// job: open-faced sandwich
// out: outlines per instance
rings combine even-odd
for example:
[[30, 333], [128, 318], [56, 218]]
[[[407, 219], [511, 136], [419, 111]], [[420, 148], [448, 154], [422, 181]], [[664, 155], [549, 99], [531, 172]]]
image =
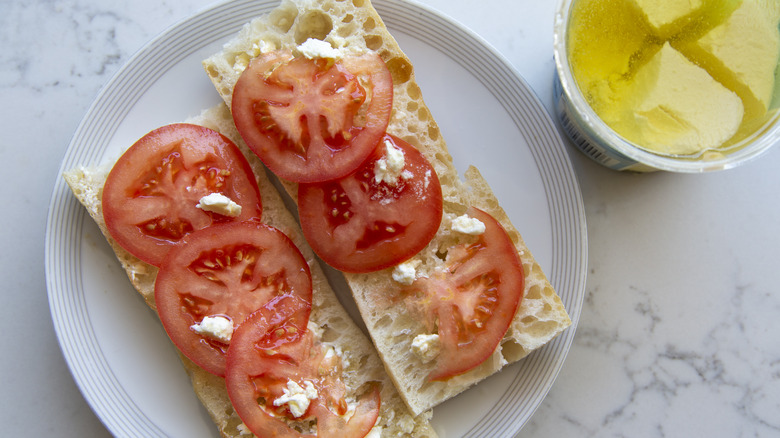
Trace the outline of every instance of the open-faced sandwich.
[[288, 194], [296, 201], [303, 231], [311, 247], [328, 264], [343, 272], [374, 344], [404, 399], [415, 413], [424, 412], [548, 342], [572, 324], [561, 301], [478, 170], [470, 167], [461, 181], [436, 122], [426, 106], [412, 66], [368, 0], [285, 0], [276, 10], [247, 24], [222, 50], [204, 61], [204, 68], [230, 110], [244, 140], [282, 182]]
[[[462, 182], [415, 78], [412, 66], [368, 0], [285, 0], [273, 11], [248, 23], [220, 52], [204, 60], [204, 68], [225, 103], [183, 123], [163, 126], [138, 140], [115, 164], [66, 172], [65, 180], [107, 237], [136, 289], [156, 312], [182, 358], [196, 392], [224, 436], [436, 436], [429, 423], [432, 408], [550, 341], [571, 324], [561, 301], [479, 172], [471, 167]], [[319, 264], [320, 259], [343, 274], [370, 337], [366, 337], [340, 304]], [[285, 193], [277, 193], [269, 177], [274, 179]], [[293, 214], [286, 207], [285, 199], [294, 203]]]
[[156, 312], [179, 353], [197, 394], [223, 437], [258, 436], [300, 436], [343, 437], [383, 436], [436, 437], [429, 423], [430, 412], [414, 416], [401, 399], [370, 342], [341, 305], [291, 213], [267, 177], [261, 162], [244, 147], [225, 105], [219, 105], [186, 122], [157, 128], [132, 145], [116, 163], [96, 168], [77, 168], [64, 173], [65, 180], [105, 235], [137, 291]]

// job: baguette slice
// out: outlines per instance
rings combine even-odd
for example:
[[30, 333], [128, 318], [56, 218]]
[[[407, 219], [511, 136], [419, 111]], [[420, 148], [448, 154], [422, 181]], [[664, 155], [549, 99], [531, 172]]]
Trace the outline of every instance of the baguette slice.
[[[476, 168], [471, 167], [465, 174], [466, 182], [461, 180], [438, 126], [422, 98], [421, 90], [416, 82], [412, 64], [391, 35], [369, 0], [283, 0], [279, 6], [269, 14], [253, 19], [217, 53], [203, 61], [203, 67], [226, 104], [231, 105], [233, 87], [250, 60], [262, 53], [276, 49], [293, 49], [311, 37], [329, 42], [333, 48], [356, 52], [374, 51], [382, 57], [392, 74], [394, 84], [393, 109], [387, 132], [401, 138], [422, 152], [434, 167], [442, 186], [444, 201], [444, 217], [437, 235], [428, 247], [415, 256], [418, 275], [426, 275], [444, 263], [440, 254], [461, 241], [461, 237], [449, 230], [452, 219], [464, 213], [469, 206], [478, 207], [495, 217], [508, 232], [520, 255], [525, 272], [524, 297], [511, 326], [494, 354], [476, 368], [443, 382], [426, 382], [434, 362], [424, 363], [412, 353], [411, 344], [415, 336], [426, 333], [422, 323], [409, 316], [402, 305], [393, 305], [391, 297], [398, 295], [400, 285], [392, 279], [392, 269], [366, 274], [344, 274], [365, 324], [382, 359], [403, 398], [415, 414], [424, 412], [461, 392], [510, 363], [517, 361], [548, 342], [570, 325], [571, 321], [561, 301], [489, 187]], [[297, 193], [296, 184], [282, 181], [283, 187], [294, 201]]]
[[[294, 217], [284, 204], [282, 197], [269, 180], [260, 161], [248, 150], [235, 129], [230, 112], [224, 104], [202, 112], [198, 117], [188, 121], [219, 131], [235, 142], [248, 158], [258, 180], [263, 204], [263, 222], [282, 231], [294, 241], [310, 265], [313, 287], [313, 300], [310, 321], [322, 331], [320, 342], [342, 352], [345, 369], [343, 380], [348, 388], [355, 390], [365, 383], [373, 381], [381, 382], [381, 410], [375, 431], [389, 437], [437, 437], [429, 422], [431, 412], [415, 415], [410, 414], [384, 369], [370, 342], [341, 305], [312, 251], [305, 241]], [[107, 165], [97, 168], [79, 168], [65, 172], [64, 178], [75, 195], [98, 225], [115, 252], [133, 285], [143, 297], [148, 305], [154, 309], [154, 283], [158, 269], [139, 260], [117, 245], [106, 230], [101, 207], [102, 188], [111, 166]], [[234, 410], [227, 394], [224, 379], [205, 372], [181, 354], [179, 355], [190, 378], [196, 394], [209, 413], [223, 437], [251, 436]]]

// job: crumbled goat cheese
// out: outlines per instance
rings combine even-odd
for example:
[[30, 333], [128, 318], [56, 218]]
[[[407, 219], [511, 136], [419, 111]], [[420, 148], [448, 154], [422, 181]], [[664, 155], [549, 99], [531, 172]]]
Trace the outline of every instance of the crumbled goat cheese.
[[[357, 409], [358, 404], [355, 400], [348, 396], [345, 400], [347, 405], [347, 409], [345, 413], [341, 416], [345, 421], [349, 421], [354, 415]], [[380, 420], [378, 416], [377, 422]]]
[[198, 208], [225, 216], [236, 217], [241, 214], [242, 207], [238, 204], [228, 197], [220, 193], [212, 193], [201, 198], [196, 206]]
[[345, 369], [349, 367], [350, 363], [343, 351], [340, 347], [336, 346], [329, 346], [324, 357], [326, 360], [336, 355], [340, 359], [342, 367]]
[[322, 337], [324, 333], [324, 329], [320, 327], [315, 323], [313, 321], [309, 320], [307, 324], [307, 330], [311, 332], [314, 336], [315, 340], [319, 341]]
[[414, 282], [417, 277], [416, 269], [420, 262], [421, 261], [413, 259], [402, 263], [396, 266], [392, 272], [392, 276], [393, 280], [404, 285], [410, 285]]
[[234, 60], [234, 68], [240, 72], [246, 69], [253, 58], [255, 58], [263, 54], [276, 50], [275, 44], [264, 40], [260, 40], [253, 43], [250, 49], [246, 50], [245, 52], [237, 55]]
[[276, 50], [276, 46], [274, 43], [263, 40], [258, 41], [260, 42], [253, 43], [252, 49], [256, 56], [262, 54], [269, 53]]
[[332, 47], [328, 42], [312, 38], [309, 38], [302, 44], [297, 47], [298, 51], [304, 56], [309, 59], [325, 58], [337, 60], [343, 57], [342, 51]]
[[[403, 169], [405, 165], [405, 157], [403, 151], [385, 139], [385, 155], [375, 163], [374, 170], [375, 175], [374, 179], [376, 183], [384, 182], [390, 185], [396, 185], [400, 176], [404, 173]], [[412, 173], [408, 171], [404, 177], [408, 179]]]
[[465, 214], [452, 220], [451, 230], [465, 234], [474, 235], [480, 235], [484, 233], [486, 229], [485, 224], [476, 218], [472, 218]]
[[338, 356], [341, 357], [341, 351], [339, 347], [329, 346], [325, 354], [324, 359], [328, 359], [334, 356]]
[[439, 336], [438, 334], [420, 334], [413, 339], [411, 346], [412, 352], [424, 363], [430, 362], [438, 356], [441, 346]]
[[288, 380], [286, 389], [283, 389], [283, 395], [279, 397], [273, 402], [274, 406], [280, 406], [287, 404], [290, 411], [294, 418], [298, 418], [304, 415], [310, 404], [310, 401], [318, 397], [317, 391], [311, 381], [304, 381], [305, 390], [298, 383], [292, 380]]
[[365, 437], [366, 438], [381, 438], [382, 434], [383, 427], [378, 425], [373, 427]]
[[249, 435], [253, 433], [251, 431], [243, 422], [237, 426], [237, 431], [238, 431], [240, 435]]
[[205, 316], [200, 322], [193, 325], [190, 328], [199, 334], [228, 344], [231, 340], [234, 328], [231, 320], [225, 317], [216, 315], [218, 316]]

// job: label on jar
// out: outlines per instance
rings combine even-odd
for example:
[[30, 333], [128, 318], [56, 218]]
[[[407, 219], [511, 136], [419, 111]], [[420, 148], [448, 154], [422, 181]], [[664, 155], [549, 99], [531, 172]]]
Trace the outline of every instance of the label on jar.
[[622, 154], [604, 142], [593, 136], [589, 129], [578, 122], [579, 120], [568, 98], [563, 91], [557, 74], [554, 83], [554, 90], [556, 105], [556, 112], [562, 128], [575, 147], [587, 156], [598, 163], [613, 170], [624, 171], [648, 172], [657, 170], [634, 160]]

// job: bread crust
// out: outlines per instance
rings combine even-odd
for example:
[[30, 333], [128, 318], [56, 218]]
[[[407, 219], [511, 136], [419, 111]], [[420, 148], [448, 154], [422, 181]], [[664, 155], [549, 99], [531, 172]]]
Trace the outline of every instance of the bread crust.
[[[220, 104], [187, 121], [214, 129], [234, 141], [246, 156], [257, 178], [261, 193], [263, 205], [262, 221], [284, 232], [298, 247], [309, 265], [312, 276], [313, 290], [312, 309], [310, 320], [322, 333], [320, 341], [323, 345], [337, 347], [344, 359], [345, 371], [342, 378], [347, 387], [356, 390], [367, 382], [381, 382], [381, 407], [376, 429], [382, 436], [421, 437], [433, 438], [437, 436], [430, 423], [431, 412], [412, 415], [397, 392], [369, 340], [343, 307], [311, 249], [306, 242], [295, 218], [266, 174], [261, 162], [250, 152], [237, 133], [226, 105]], [[65, 172], [63, 177], [76, 197], [96, 223], [112, 248], [134, 287], [150, 307], [154, 310], [154, 282], [159, 269], [134, 257], [115, 242], [108, 233], [103, 219], [101, 199], [103, 185], [113, 162], [97, 168], [76, 168]], [[195, 393], [210, 415], [222, 437], [228, 438], [249, 437], [233, 407], [227, 394], [224, 379], [206, 372], [179, 353], [183, 365], [190, 378]]]
[[[443, 382], [427, 382], [426, 378], [434, 363], [424, 363], [411, 352], [411, 340], [418, 334], [426, 333], [421, 322], [412, 318], [389, 298], [398, 294], [401, 286], [391, 278], [392, 269], [366, 274], [344, 274], [360, 313], [383, 362], [403, 398], [414, 413], [419, 414], [458, 394], [510, 363], [515, 362], [547, 343], [572, 324], [559, 297], [494, 195], [492, 190], [476, 168], [470, 167], [461, 181], [438, 126], [425, 103], [416, 80], [412, 63], [389, 32], [369, 0], [284, 0], [276, 10], [249, 23], [217, 53], [203, 61], [204, 68], [225, 103], [230, 106], [233, 87], [249, 60], [267, 50], [292, 49], [310, 37], [328, 41], [336, 49], [377, 52], [390, 69], [394, 83], [394, 102], [388, 132], [401, 138], [422, 152], [433, 166], [441, 183], [444, 201], [444, 218], [435, 239], [416, 256], [421, 274], [431, 272], [444, 262], [436, 254], [458, 242], [449, 227], [452, 219], [464, 213], [470, 205], [482, 209], [496, 218], [507, 231], [518, 251], [525, 271], [524, 298], [509, 329], [494, 354], [477, 368]], [[294, 202], [297, 191], [297, 184], [282, 181], [283, 188]]]

